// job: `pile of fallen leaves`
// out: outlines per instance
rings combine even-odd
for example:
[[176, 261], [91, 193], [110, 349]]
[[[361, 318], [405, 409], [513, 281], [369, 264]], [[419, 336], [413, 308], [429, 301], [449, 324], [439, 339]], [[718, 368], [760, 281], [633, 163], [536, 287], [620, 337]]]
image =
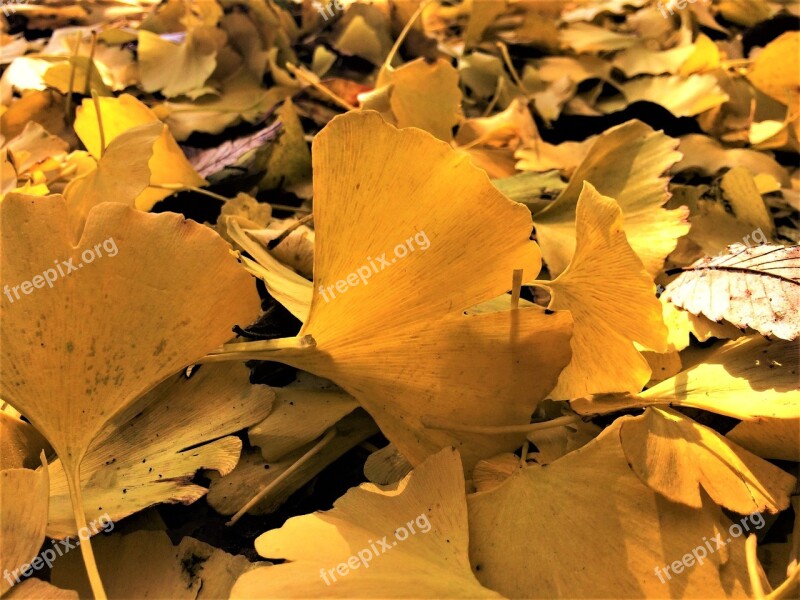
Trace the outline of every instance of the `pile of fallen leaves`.
[[790, 0], [3, 0], [0, 221], [2, 308], [0, 362], [0, 592], [4, 598], [480, 598], [797, 597], [800, 578], [800, 390], [800, 169], [800, 7]]

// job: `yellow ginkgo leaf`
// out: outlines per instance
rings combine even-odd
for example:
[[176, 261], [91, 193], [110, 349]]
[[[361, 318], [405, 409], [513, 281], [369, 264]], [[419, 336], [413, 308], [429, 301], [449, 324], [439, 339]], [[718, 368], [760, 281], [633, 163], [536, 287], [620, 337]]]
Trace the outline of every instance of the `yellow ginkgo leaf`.
[[694, 74], [687, 77], [672, 76], [641, 77], [618, 85], [624, 99], [616, 98], [598, 102], [597, 107], [602, 111], [608, 113], [620, 111], [630, 104], [641, 101], [647, 101], [659, 104], [677, 117], [692, 117], [718, 106], [728, 101], [730, 97], [723, 89], [713, 74]]
[[0, 580], [0, 594], [4, 594], [24, 577], [30, 575], [32, 559], [38, 558], [41, 563], [41, 558], [36, 556], [44, 540], [47, 521], [49, 480], [46, 460], [43, 452], [40, 457], [42, 467], [36, 471], [22, 468], [7, 469], [0, 471], [0, 537], [0, 564], [4, 575]]
[[[75, 241], [68, 230], [66, 201], [61, 197], [36, 198], [11, 194], [0, 205], [0, 235], [2, 270], [5, 283], [0, 328], [2, 344], [0, 396], [19, 411], [47, 438], [63, 462], [78, 527], [85, 526], [80, 490], [80, 464], [94, 438], [115, 415], [166, 377], [197, 360], [230, 337], [233, 324], [249, 324], [258, 315], [260, 303], [251, 279], [229, 253], [229, 246], [210, 229], [173, 214], [149, 215], [117, 203], [103, 203], [90, 212], [81, 238]], [[92, 567], [91, 545], [81, 544], [88, 567]], [[93, 587], [102, 596], [101, 583], [94, 574]]]
[[558, 399], [571, 399], [589, 394], [616, 391], [639, 392], [650, 378], [651, 370], [646, 360], [634, 346], [634, 341], [658, 352], [666, 352], [668, 331], [663, 321], [661, 305], [655, 295], [655, 284], [626, 239], [620, 206], [613, 199], [601, 196], [592, 185], [585, 182], [576, 207], [576, 242], [575, 253], [568, 267], [553, 281], [536, 281], [553, 293], [549, 308], [555, 310], [568, 310], [573, 314], [572, 360], [560, 375], [558, 384], [549, 396]]
[[795, 343], [779, 340], [772, 343], [760, 336], [756, 335], [729, 342], [713, 350], [699, 363], [635, 396], [611, 394], [573, 400], [570, 406], [579, 414], [596, 414], [647, 406], [684, 406], [698, 408], [744, 420], [755, 420], [763, 418], [795, 419], [800, 417], [800, 392], [797, 388], [797, 365], [800, 358], [800, 347]]
[[301, 374], [296, 382], [281, 388], [275, 388], [275, 401], [273, 409], [266, 419], [248, 429], [248, 438], [251, 445], [259, 447], [265, 461], [276, 461], [317, 439], [342, 418], [356, 409], [358, 405], [354, 398], [329, 382], [307, 374]]
[[770, 419], [766, 418], [753, 421], [742, 421], [726, 434], [727, 438], [746, 449], [763, 458], [800, 462], [800, 416], [792, 419]]
[[662, 176], [681, 156], [674, 150], [678, 142], [638, 121], [631, 121], [607, 131], [598, 138], [572, 176], [568, 185], [554, 202], [534, 216], [537, 238], [541, 246], [544, 259], [553, 275], [561, 274], [575, 252], [575, 217], [577, 202], [585, 181], [591, 183], [600, 194], [613, 198], [619, 203], [623, 213], [625, 233], [630, 244], [651, 275], [661, 270], [665, 258], [675, 247], [678, 239], [690, 230], [685, 220], [688, 212], [682, 209], [666, 210], [661, 207], [669, 197], [666, 187], [667, 178]]
[[[338, 459], [379, 432], [374, 422], [363, 409], [358, 408], [337, 422], [333, 428], [318, 440], [314, 440], [283, 456], [279, 460], [267, 462], [257, 447], [245, 451], [233, 471], [221, 477], [214, 473], [209, 474], [211, 485], [206, 499], [212, 508], [222, 515], [233, 515], [241, 511], [243, 506], [248, 505], [246, 512], [251, 515], [261, 515], [275, 512], [297, 491], [307, 484]], [[257, 501], [252, 503], [253, 491], [268, 488], [264, 494], [259, 493]], [[320, 444], [319, 448], [304, 461], [300, 461], [313, 448]]]
[[[238, 461], [242, 444], [237, 437], [230, 435], [258, 422], [269, 413], [274, 394], [268, 386], [249, 384], [249, 370], [241, 363], [202, 366], [188, 381], [183, 374], [174, 375], [143, 396], [114, 424], [109, 424], [93, 442], [81, 466], [85, 514], [91, 522], [104, 514], [115, 522], [155, 504], [179, 502], [189, 504], [203, 496], [207, 489], [190, 481], [200, 468], [219, 471], [223, 476], [231, 471]], [[51, 475], [49, 521], [47, 531], [50, 537], [61, 538], [75, 533], [68, 488], [61, 459], [50, 464]]]
[[[62, 460], [79, 461], [102, 426], [141, 393], [230, 338], [233, 324], [249, 324], [258, 314], [259, 302], [250, 278], [230, 255], [227, 244], [213, 231], [173, 214], [147, 215], [112, 202], [97, 207], [90, 213], [82, 237], [75, 243], [66, 228], [66, 205], [62, 197], [32, 198], [10, 194], [0, 206], [2, 217], [2, 267], [5, 281], [22, 283], [3, 296], [2, 397], [31, 421], [52, 444]], [[17, 235], [23, 223], [27, 231], [24, 237]], [[105, 310], [98, 312], [98, 299]], [[170, 261], [162, 260], [166, 251]]]
[[50, 446], [34, 427], [14, 414], [16, 411], [7, 411], [9, 407], [0, 413], [0, 470], [15, 468], [23, 468], [31, 469], [36, 468], [40, 463], [39, 456], [43, 449], [46, 453], [53, 452]]
[[275, 112], [281, 124], [281, 131], [276, 143], [272, 145], [266, 167], [266, 174], [259, 184], [260, 189], [272, 189], [279, 187], [285, 190], [290, 190], [295, 186], [304, 182], [310, 182], [311, 176], [311, 154], [304, 136], [303, 128], [292, 100], [288, 98], [281, 107]]
[[314, 140], [314, 218], [316, 231], [313, 297], [310, 312], [297, 339], [233, 344], [211, 360], [254, 357], [285, 362], [334, 381], [365, 406], [385, 434], [414, 465], [445, 446], [456, 445], [469, 469], [475, 461], [517, 447], [524, 439], [524, 433], [464, 432], [459, 427], [520, 425], [528, 422], [532, 410], [554, 385], [559, 372], [569, 360], [570, 315], [534, 307], [465, 316], [465, 310], [509, 291], [516, 268], [534, 278], [540, 267], [538, 247], [530, 240], [530, 211], [500, 195], [483, 172], [471, 164], [468, 158], [419, 128], [398, 129], [384, 122], [376, 112], [350, 112], [333, 120]]
[[79, 239], [89, 212], [95, 206], [104, 202], [116, 202], [134, 207], [137, 198], [149, 185], [151, 177], [149, 162], [152, 156], [155, 142], [166, 131], [166, 126], [159, 122], [153, 122], [134, 127], [122, 133], [112, 141], [98, 162], [96, 169], [81, 177], [73, 179], [65, 188], [64, 193], [68, 207], [70, 228], [74, 239]]
[[[152, 156], [148, 164], [151, 172], [150, 186], [136, 198], [136, 207], [142, 210], [150, 210], [155, 203], [175, 192], [157, 187], [162, 184], [173, 186], [201, 186], [207, 182], [193, 169], [175, 140], [168, 130], [164, 129], [154, 144]], [[116, 137], [136, 126], [159, 121], [155, 114], [142, 103], [131, 95], [125, 94], [118, 97], [98, 98], [100, 109], [105, 143], [108, 147]], [[90, 153], [99, 160], [102, 154], [101, 138], [95, 104], [91, 99], [86, 99], [78, 110], [74, 126], [77, 134]]]
[[181, 99], [169, 100], [154, 107], [155, 113], [168, 124], [173, 135], [181, 142], [195, 132], [219, 134], [226, 128], [239, 122], [243, 119], [251, 123], [262, 117], [280, 102], [297, 92], [297, 86], [277, 85], [267, 90], [262, 87], [257, 79], [245, 69], [241, 69], [222, 82], [220, 92], [206, 94], [192, 101]]
[[479, 585], [469, 566], [467, 515], [463, 476], [458, 453], [452, 449], [445, 449], [419, 466], [397, 485], [386, 490], [368, 483], [353, 489], [335, 502], [332, 510], [289, 519], [282, 528], [264, 533], [256, 541], [256, 548], [263, 557], [286, 559], [288, 563], [254, 570], [240, 577], [231, 591], [231, 598], [309, 598], [313, 597], [366, 598], [498, 598], [498, 594]]
[[756, 57], [747, 76], [751, 83], [762, 92], [788, 106], [793, 103], [796, 108], [800, 95], [800, 86], [797, 79], [797, 74], [800, 69], [800, 33], [796, 31], [787, 31], [769, 43]]
[[[620, 427], [632, 419], [624, 416], [583, 447], [544, 467], [535, 465], [519, 469], [498, 486], [469, 496], [470, 558], [479, 581], [509, 598], [613, 598], [690, 597], [715, 598], [746, 597], [750, 588], [745, 562], [743, 537], [724, 542], [730, 522], [713, 503], [706, 501], [700, 510], [670, 502], [643, 484], [628, 465], [620, 441]], [[677, 563], [688, 553], [703, 546], [698, 563], [690, 554], [691, 567]], [[709, 552], [703, 542], [720, 538], [721, 544]], [[745, 521], [751, 530], [756, 531], [756, 522]], [[526, 552], [512, 552], [514, 548], [525, 548]]]
[[[388, 121], [400, 127], [417, 127], [431, 133], [439, 139], [447, 141], [452, 140], [452, 128], [461, 121], [461, 96], [458, 73], [448, 60], [441, 59], [431, 64], [420, 58], [395, 69], [387, 66], [383, 67], [379, 74], [375, 91], [366, 96], [362, 104], [365, 109], [375, 109], [380, 111]], [[384, 95], [388, 96], [388, 111], [382, 106]]]
[[718, 505], [740, 514], [767, 512], [776, 513], [789, 507], [789, 497], [796, 483], [796, 479], [782, 470], [729, 441], [725, 437], [681, 414], [668, 408], [648, 408], [642, 416], [624, 422], [620, 429], [620, 440], [630, 467], [645, 484], [671, 501], [699, 509], [703, 506], [701, 490], [708, 494]]
[[187, 32], [181, 42], [177, 43], [145, 30], [138, 30], [138, 62], [143, 90], [150, 92], [161, 91], [167, 98], [200, 91], [217, 66], [217, 50], [224, 45], [227, 36], [220, 30], [213, 27], [199, 26]]

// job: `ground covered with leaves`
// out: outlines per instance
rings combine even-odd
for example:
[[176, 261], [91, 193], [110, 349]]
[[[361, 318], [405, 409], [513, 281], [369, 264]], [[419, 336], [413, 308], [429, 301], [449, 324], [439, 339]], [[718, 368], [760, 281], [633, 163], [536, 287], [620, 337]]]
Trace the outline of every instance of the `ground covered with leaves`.
[[0, 303], [0, 594], [4, 598], [699, 598], [790, 598], [799, 595], [800, 464], [800, 169], [800, 7], [790, 0], [3, 0], [0, 92]]

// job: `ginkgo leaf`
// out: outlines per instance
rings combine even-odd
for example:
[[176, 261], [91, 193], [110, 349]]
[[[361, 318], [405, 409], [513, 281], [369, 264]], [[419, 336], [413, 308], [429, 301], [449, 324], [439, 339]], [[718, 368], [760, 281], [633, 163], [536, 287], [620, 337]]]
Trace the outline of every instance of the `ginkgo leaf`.
[[[515, 268], [534, 275], [540, 268], [538, 249], [529, 239], [531, 225], [528, 209], [503, 197], [467, 158], [425, 132], [413, 128], [397, 130], [373, 112], [353, 112], [334, 119], [314, 140], [314, 216], [316, 236], [313, 305], [300, 333], [288, 346], [258, 354], [259, 342], [238, 344], [213, 359], [261, 357], [285, 362], [334, 381], [366, 407], [386, 435], [414, 465], [443, 447], [456, 444], [469, 468], [476, 460], [515, 448], [525, 435], [514, 433], [491, 435], [441, 430], [441, 422], [489, 426], [527, 423], [534, 407], [554, 385], [559, 371], [569, 360], [570, 315], [546, 311], [538, 307], [476, 315], [463, 315], [464, 310], [508, 291]], [[371, 271], [370, 264], [385, 266]], [[315, 344], [304, 342], [310, 334]]]
[[690, 229], [685, 221], [687, 210], [666, 210], [662, 208], [669, 196], [666, 189], [667, 179], [661, 175], [681, 157], [675, 150], [676, 141], [638, 121], [632, 121], [609, 130], [597, 138], [588, 154], [572, 176], [568, 185], [554, 202], [534, 216], [537, 239], [550, 272], [556, 276], [565, 269], [575, 250], [575, 216], [578, 199], [585, 180], [591, 183], [600, 194], [616, 199], [622, 209], [625, 232], [628, 242], [652, 275], [659, 272], [667, 255], [675, 248], [677, 240]]
[[721, 178], [720, 185], [726, 204], [737, 218], [752, 226], [754, 231], [760, 231], [767, 236], [772, 237], [774, 227], [769, 210], [759, 191], [754, 178], [746, 168], [738, 166], [729, 171]]
[[772, 419], [764, 418], [752, 421], [742, 421], [726, 434], [727, 438], [746, 449], [763, 458], [800, 462], [800, 416], [792, 419]]
[[[313, 278], [313, 265], [315, 234], [313, 229], [303, 224], [298, 219], [273, 219], [266, 228], [247, 229], [245, 234], [268, 247], [271, 255], [309, 280]], [[273, 241], [285, 235], [285, 231], [290, 231], [289, 235], [281, 239], [276, 247]]]
[[[595, 393], [622, 391], [633, 393], [640, 391], [650, 378], [651, 368], [634, 346], [635, 341], [661, 353], [667, 350], [667, 329], [663, 322], [661, 305], [655, 295], [655, 284], [626, 240], [620, 206], [612, 199], [600, 195], [592, 185], [586, 182], [578, 200], [576, 210], [576, 248], [570, 264], [555, 280], [535, 282], [551, 290], [550, 310], [570, 310], [574, 320], [571, 363], [560, 373], [558, 384], [549, 396], [558, 399], [569, 399]], [[604, 353], [596, 352], [599, 345], [603, 345]]]
[[[174, 192], [157, 186], [163, 184], [170, 185], [199, 186], [205, 184], [205, 180], [197, 174], [191, 166], [169, 131], [164, 129], [154, 145], [152, 157], [148, 163], [151, 173], [150, 186], [137, 197], [136, 206], [141, 210], [150, 210], [155, 203]], [[158, 122], [156, 115], [140, 101], [127, 93], [118, 97], [98, 98], [105, 142], [109, 146], [116, 137], [138, 125]], [[78, 110], [74, 125], [75, 131], [91, 154], [97, 159], [101, 158], [101, 140], [95, 103], [90, 99], [86, 99]]]
[[260, 84], [248, 71], [242, 69], [221, 82], [219, 92], [206, 94], [192, 101], [180, 98], [170, 100], [154, 107], [155, 113], [169, 125], [170, 130], [177, 139], [183, 141], [195, 132], [202, 132], [216, 134], [244, 119], [249, 122], [255, 122], [283, 100], [293, 95], [297, 90], [293, 87], [279, 85], [266, 90]]
[[393, 444], [389, 444], [384, 447], [372, 453], [365, 462], [363, 470], [364, 474], [371, 483], [382, 485], [388, 485], [398, 482], [406, 476], [412, 469], [412, 465], [397, 450]]
[[614, 32], [604, 28], [587, 23], [575, 23], [560, 31], [561, 42], [579, 53], [621, 50], [635, 45], [640, 42], [635, 36]]
[[771, 343], [760, 336], [752, 336], [729, 342], [714, 350], [699, 363], [635, 396], [613, 395], [577, 399], [570, 402], [571, 407], [580, 414], [606, 413], [632, 408], [655, 405], [684, 406], [698, 408], [744, 420], [763, 418], [791, 419], [800, 417], [800, 392], [797, 388], [797, 365], [800, 358], [800, 347], [792, 342], [779, 341]]
[[27, 171], [37, 164], [51, 157], [66, 153], [68, 149], [68, 144], [60, 138], [51, 134], [38, 123], [31, 121], [25, 125], [24, 130], [18, 135], [6, 142], [3, 147], [9, 150], [13, 156], [13, 163], [19, 173]]
[[[229, 435], [261, 420], [270, 411], [273, 395], [271, 388], [249, 384], [249, 370], [239, 362], [223, 365], [205, 365], [187, 381], [183, 374], [174, 375], [138, 400], [125, 414], [133, 417], [118, 424], [110, 424], [93, 442], [81, 466], [81, 478], [86, 516], [91, 520], [105, 514], [115, 522], [157, 503], [191, 503], [203, 496], [207, 490], [191, 481], [198, 469], [213, 469], [224, 475], [233, 470], [241, 451], [241, 440]], [[75, 529], [65, 475], [61, 461], [50, 464], [51, 475], [48, 535], [59, 538], [74, 534]]]
[[359, 4], [360, 14], [349, 11], [339, 27], [341, 32], [335, 40], [334, 47], [342, 54], [361, 57], [376, 65], [381, 64], [391, 48], [392, 41], [388, 34], [388, 29], [385, 15], [380, 11], [367, 4]]
[[[98, 563], [100, 571], [108, 585], [108, 593], [110, 598], [158, 598], [176, 600], [195, 600], [227, 598], [232, 584], [238, 575], [257, 567], [242, 556], [234, 556], [190, 537], [183, 538], [178, 546], [174, 546], [166, 532], [141, 530], [123, 535], [100, 536], [94, 539], [98, 549]], [[52, 581], [61, 587], [78, 590], [82, 598], [90, 597], [90, 589], [84, 573], [74, 554], [70, 552], [55, 563], [52, 573]]]
[[289, 453], [315, 440], [345, 416], [357, 408], [358, 404], [353, 397], [340, 390], [329, 382], [308, 376], [304, 376], [294, 383], [284, 387], [274, 389], [275, 400], [273, 409], [265, 419], [248, 430], [248, 438], [251, 445], [260, 447], [263, 458], [268, 462], [277, 461]]
[[797, 480], [780, 469], [737, 446], [718, 433], [673, 410], [666, 408], [648, 408], [642, 416], [624, 422], [620, 429], [620, 440], [630, 468], [649, 487], [672, 501], [699, 509], [703, 507], [702, 490], [719, 505], [739, 514], [762, 512], [776, 513], [789, 507], [789, 497]]
[[[111, 141], [98, 162], [95, 170], [71, 181], [64, 190], [64, 196], [67, 201], [71, 233], [74, 239], [79, 239], [87, 217], [91, 209], [104, 202], [117, 202], [130, 206], [135, 206], [137, 197], [149, 186], [151, 177], [149, 162], [153, 154], [153, 148], [156, 141], [167, 127], [158, 121], [134, 127], [122, 133]], [[125, 173], [125, 177], [120, 177], [120, 173]]]
[[0, 414], [0, 470], [15, 468], [35, 469], [41, 463], [39, 456], [42, 451], [46, 453], [52, 452], [52, 448], [36, 429], [27, 422], [9, 412], [3, 411]]
[[754, 176], [760, 173], [767, 173], [775, 178], [785, 187], [789, 185], [789, 179], [785, 169], [769, 155], [746, 148], [725, 148], [717, 141], [710, 137], [696, 134], [690, 134], [680, 138], [679, 151], [683, 156], [679, 162], [672, 167], [671, 173], [681, 173], [690, 169], [696, 169], [704, 175], [711, 176], [726, 168], [730, 169], [739, 166], [748, 169]]
[[239, 578], [230, 594], [235, 598], [341, 597], [498, 598], [496, 593], [481, 586], [470, 569], [468, 554], [467, 509], [464, 493], [464, 481], [458, 453], [452, 449], [444, 449], [420, 465], [397, 485], [384, 489], [368, 483], [353, 489], [336, 501], [332, 510], [289, 519], [282, 528], [264, 533], [256, 541], [256, 548], [263, 557], [286, 559], [286, 563], [249, 572]]
[[624, 101], [615, 98], [599, 102], [597, 106], [600, 110], [609, 113], [621, 110], [630, 104], [640, 101], [648, 101], [661, 105], [677, 117], [692, 117], [725, 103], [730, 97], [720, 86], [716, 76], [708, 74], [695, 74], [687, 77], [673, 76], [641, 77], [619, 85]]
[[[103, 426], [130, 402], [169, 375], [194, 362], [212, 348], [229, 339], [233, 324], [248, 324], [258, 315], [259, 303], [250, 279], [229, 254], [227, 245], [212, 231], [172, 214], [150, 216], [111, 202], [98, 206], [90, 214], [77, 247], [66, 227], [66, 206], [62, 197], [34, 198], [9, 195], [0, 206], [2, 217], [2, 264], [5, 281], [24, 281], [37, 271], [53, 277], [53, 289], [33, 290], [13, 301], [3, 295], [3, 366], [2, 397], [25, 415], [51, 443], [62, 460], [79, 461]], [[63, 268], [79, 270], [58, 280], [53, 258], [66, 260]], [[96, 246], [107, 253], [87, 259], [84, 249]], [[27, 223], [25, 238], [16, 234], [21, 223]], [[170, 262], [162, 261], [163, 250], [169, 249]], [[103, 312], [93, 303], [102, 298]], [[69, 320], [59, 318], [67, 309]], [[93, 322], [89, 330], [83, 324]]]
[[266, 462], [257, 447], [245, 452], [234, 470], [223, 477], [211, 472], [207, 473], [211, 483], [207, 499], [210, 506], [220, 514], [233, 515], [252, 499], [256, 492], [268, 486], [273, 487], [247, 510], [248, 514], [258, 515], [269, 514], [277, 510], [298, 490], [307, 484], [326, 468], [352, 449], [379, 432], [374, 422], [364, 410], [358, 408], [335, 424], [335, 435], [315, 453], [298, 467], [287, 473], [293, 466], [321, 440], [315, 440], [283, 456], [280, 460]]
[[[397, 68], [385, 67], [380, 71], [376, 85], [377, 91], [384, 89], [388, 95], [391, 114], [381, 111], [388, 120], [399, 127], [417, 127], [425, 130], [442, 140], [448, 141], [452, 139], [452, 128], [461, 121], [461, 93], [458, 83], [458, 73], [448, 60], [440, 59], [431, 65], [421, 58]], [[381, 109], [373, 102], [368, 99], [362, 101], [362, 106], [367, 109]]]
[[[81, 240], [74, 240], [68, 230], [66, 201], [61, 197], [35, 198], [11, 194], [0, 205], [2, 271], [9, 282], [25, 282], [12, 289], [18, 298], [3, 294], [0, 333], [3, 348], [0, 396], [28, 418], [53, 446], [64, 466], [78, 528], [85, 525], [80, 489], [80, 464], [96, 434], [114, 417], [150, 388], [228, 339], [233, 324], [249, 324], [258, 315], [260, 304], [251, 280], [229, 253], [229, 246], [211, 230], [174, 214], [149, 215], [117, 203], [100, 204], [89, 213]], [[81, 545], [95, 594], [102, 595], [102, 586], [95, 567], [89, 541]], [[18, 236], [19, 227], [25, 227], [26, 236]], [[52, 289], [44, 290], [45, 276]], [[170, 261], [162, 260], [167, 251]]]
[[[499, 486], [468, 496], [470, 536], [470, 556], [476, 576], [485, 585], [510, 598], [540, 598], [745, 597], [750, 589], [745, 563], [743, 539], [732, 539], [715, 553], [707, 553], [704, 563], [670, 574], [669, 567], [693, 548], [727, 533], [729, 521], [707, 500], [699, 510], [670, 502], [643, 484], [628, 465], [620, 441], [620, 427], [632, 419], [622, 416], [587, 445], [544, 467], [535, 464], [516, 471]], [[526, 552], [510, 552], [515, 548], [525, 548]]]
[[665, 299], [695, 315], [702, 314], [714, 321], [725, 320], [740, 328], [750, 327], [764, 335], [790, 340], [800, 338], [800, 314], [797, 309], [800, 304], [800, 246], [781, 246], [768, 244], [751, 247], [741, 244], [733, 244], [720, 256], [704, 258], [681, 270], [681, 274], [666, 287]]
[[19, 584], [21, 576], [30, 574], [30, 565], [44, 541], [45, 529], [47, 521], [49, 476], [45, 457], [43, 452], [40, 456], [41, 468], [36, 471], [22, 468], [7, 469], [0, 471], [0, 536], [0, 555], [4, 576], [0, 581], [0, 594], [4, 594], [15, 584]]
[[304, 136], [303, 128], [292, 100], [288, 98], [281, 107], [276, 110], [276, 115], [282, 126], [280, 136], [271, 151], [266, 166], [266, 175], [259, 184], [260, 189], [273, 189], [279, 186], [290, 191], [294, 186], [311, 179], [311, 154]]
[[264, 281], [270, 294], [301, 322], [306, 322], [310, 311], [313, 294], [313, 284], [290, 268], [283, 264], [269, 253], [261, 244], [256, 241], [244, 230], [240, 226], [236, 220], [230, 219], [227, 225], [228, 237], [238, 246], [252, 256], [255, 261], [242, 257], [243, 265], [250, 273]]
[[177, 43], [145, 30], [138, 30], [138, 53], [140, 74], [143, 90], [150, 92], [161, 91], [167, 98], [198, 91], [202, 88], [217, 66], [217, 50], [224, 42], [226, 36], [220, 29], [200, 26], [188, 31], [184, 39]]
[[694, 46], [690, 44], [675, 47], [665, 51], [653, 50], [643, 44], [627, 48], [615, 56], [612, 64], [624, 72], [627, 77], [631, 78], [637, 75], [646, 74], [658, 75], [666, 73], [674, 73], [694, 52]]
[[769, 43], [756, 57], [750, 68], [747, 77], [754, 86], [769, 96], [788, 106], [791, 102], [797, 103], [800, 92], [800, 86], [797, 81], [796, 73], [800, 67], [800, 33], [793, 31], [787, 31]]

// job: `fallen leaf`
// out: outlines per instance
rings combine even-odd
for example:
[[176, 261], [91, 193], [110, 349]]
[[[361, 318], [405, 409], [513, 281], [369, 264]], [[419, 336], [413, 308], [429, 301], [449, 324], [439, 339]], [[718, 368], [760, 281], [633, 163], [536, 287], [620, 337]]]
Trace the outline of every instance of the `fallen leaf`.
[[[530, 218], [526, 208], [507, 200], [492, 187], [486, 175], [446, 145], [419, 129], [396, 129], [371, 112], [357, 112], [337, 117], [313, 142], [316, 246], [313, 289], [328, 293], [314, 293], [310, 312], [296, 341], [284, 349], [268, 350], [269, 359], [281, 361], [333, 380], [365, 406], [390, 441], [415, 465], [441, 448], [455, 444], [462, 451], [468, 469], [477, 460], [516, 447], [522, 434], [488, 435], [450, 432], [425, 426], [442, 419], [461, 424], [504, 425], [527, 423], [535, 405], [554, 386], [558, 371], [568, 362], [571, 319], [563, 311], [550, 314], [537, 307], [465, 317], [463, 310], [508, 291], [513, 269], [535, 274], [539, 271], [538, 248], [529, 240]], [[379, 270], [363, 286], [334, 290], [337, 280], [356, 280], [358, 269], [367, 270], [373, 256], [389, 261], [386, 274]], [[414, 252], [384, 259], [393, 247], [409, 248], [394, 228], [381, 222], [405, 223], [409, 242], [420, 241]], [[258, 358], [257, 344], [239, 344], [229, 357]], [[462, 284], [446, 297], [440, 290], [456, 281]], [[535, 347], [548, 347], [545, 357], [532, 351]], [[382, 368], [374, 369], [374, 356], [381, 356]], [[451, 263], [451, 252], [459, 252], [460, 260]], [[488, 401], [494, 406], [490, 416], [484, 410]], [[466, 214], [476, 215], [472, 222], [463, 221]], [[409, 160], [419, 167], [408, 171]], [[314, 345], [302, 342], [313, 335]], [[479, 205], [481, 212], [469, 212]]]
[[[238, 362], [223, 365], [205, 365], [187, 381], [183, 374], [174, 375], [143, 396], [114, 423], [109, 424], [91, 445], [81, 466], [81, 478], [86, 516], [91, 520], [105, 515], [117, 523], [127, 516], [158, 503], [191, 503], [202, 497], [208, 490], [191, 482], [198, 469], [216, 470], [224, 475], [232, 471], [237, 463], [242, 445], [239, 439], [230, 435], [259, 421], [270, 411], [273, 392], [269, 387], [250, 385], [248, 369]], [[61, 460], [50, 464], [51, 475], [48, 535], [58, 539], [75, 533], [75, 529], [67, 484]]]
[[34, 558], [38, 558], [37, 553], [45, 540], [45, 528], [47, 521], [49, 476], [43, 451], [40, 457], [41, 469], [35, 470], [19, 468], [7, 469], [0, 471], [0, 545], [4, 577], [0, 581], [0, 593], [5, 594], [15, 583], [19, 583], [24, 571], [31, 571], [30, 564]]
[[[670, 564], [717, 534], [726, 532], [729, 522], [713, 504], [706, 501], [700, 510], [672, 503], [644, 485], [628, 466], [620, 440], [620, 428], [632, 419], [623, 416], [587, 445], [545, 467], [534, 465], [519, 469], [498, 487], [468, 496], [470, 535], [470, 558], [479, 581], [507, 597], [632, 598], [667, 596], [744, 597], [750, 592], [744, 557], [744, 541], [736, 538], [716, 554], [709, 554], [705, 564], [684, 571], [679, 579], [668, 572], [669, 581], [653, 569]], [[581, 576], [590, 564], [602, 577]], [[526, 552], [509, 552], [510, 548], [524, 548]]]
[[760, 336], [749, 336], [730, 342], [714, 350], [701, 362], [635, 396], [611, 395], [571, 400], [571, 408], [580, 414], [595, 414], [639, 407], [668, 405], [693, 407], [744, 420], [767, 418], [791, 419], [800, 416], [800, 392], [797, 388], [797, 364], [800, 357], [800, 347], [784, 340], [771, 343]]
[[800, 317], [796, 309], [800, 304], [800, 246], [780, 246], [767, 244], [751, 247], [740, 244], [732, 244], [724, 255], [710, 258], [706, 257], [683, 269], [680, 275], [666, 287], [665, 299], [695, 315], [702, 314], [714, 321], [725, 320], [740, 328], [750, 327], [764, 335], [793, 340], [800, 336]]
[[[594, 393], [620, 391], [639, 392], [651, 377], [650, 366], [633, 345], [634, 340], [655, 351], [667, 351], [667, 329], [663, 322], [661, 306], [656, 298], [653, 280], [627, 241], [620, 207], [613, 199], [600, 195], [591, 184], [585, 183], [577, 202], [575, 228], [576, 232], [575, 253], [569, 265], [555, 280], [534, 282], [551, 290], [552, 298], [548, 307], [552, 310], [569, 310], [573, 316], [572, 359], [560, 374], [558, 383], [549, 395], [556, 399], [570, 399]], [[595, 351], [600, 344], [605, 348], [602, 354]], [[627, 299], [625, 304], [616, 300], [621, 296]]]
[[[290, 519], [282, 528], [264, 533], [256, 541], [256, 548], [261, 556], [286, 559], [287, 563], [245, 573], [235, 584], [231, 595], [237, 598], [262, 598], [266, 592], [273, 597], [377, 597], [456, 598], [497, 598], [497, 594], [479, 584], [469, 567], [467, 527], [467, 509], [464, 493], [464, 482], [458, 453], [452, 449], [444, 449], [420, 465], [397, 485], [385, 490], [368, 483], [353, 489], [336, 501], [332, 510]], [[337, 573], [337, 565], [345, 565]]]
[[648, 408], [642, 416], [622, 423], [620, 430], [620, 440], [630, 467], [648, 487], [674, 502], [701, 509], [703, 505], [702, 490], [717, 504], [741, 515], [764, 512], [776, 513], [789, 507], [789, 496], [796, 483], [796, 479], [778, 468], [737, 446], [718, 433], [695, 422], [682, 414], [667, 408]]
[[551, 205], [534, 215], [537, 237], [550, 272], [555, 276], [565, 269], [575, 250], [575, 218], [577, 202], [585, 180], [591, 183], [600, 194], [614, 198], [622, 208], [626, 238], [650, 274], [654, 274], [662, 269], [664, 259], [675, 248], [676, 240], [688, 231], [684, 210], [665, 210], [661, 208], [668, 198], [664, 174], [681, 156], [674, 151], [676, 141], [638, 121], [632, 121], [611, 129], [598, 138], [572, 176], [568, 185]]
[[[149, 210], [160, 200], [172, 194], [174, 190], [169, 190], [157, 187], [163, 184], [191, 187], [205, 185], [205, 180], [196, 173], [168, 130], [164, 129], [153, 146], [153, 155], [148, 163], [151, 173], [150, 186], [136, 198], [136, 206], [141, 210]], [[99, 103], [105, 142], [109, 146], [116, 137], [136, 126], [159, 121], [154, 113], [142, 103], [131, 95], [124, 94], [116, 98], [99, 98]], [[77, 113], [74, 129], [87, 149], [96, 159], [100, 160], [102, 152], [98, 117], [94, 102], [87, 98]]]
[[797, 103], [800, 92], [800, 86], [797, 81], [796, 73], [800, 67], [800, 33], [793, 31], [787, 31], [769, 43], [756, 57], [747, 75], [750, 82], [762, 92], [788, 106], [793, 102]]

